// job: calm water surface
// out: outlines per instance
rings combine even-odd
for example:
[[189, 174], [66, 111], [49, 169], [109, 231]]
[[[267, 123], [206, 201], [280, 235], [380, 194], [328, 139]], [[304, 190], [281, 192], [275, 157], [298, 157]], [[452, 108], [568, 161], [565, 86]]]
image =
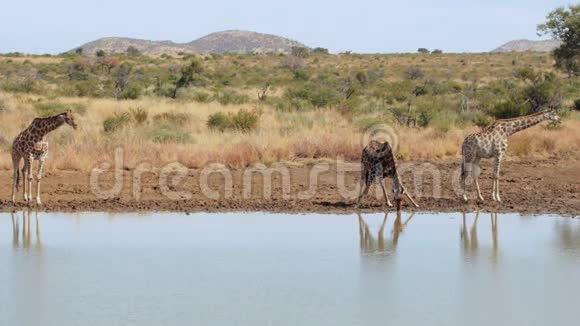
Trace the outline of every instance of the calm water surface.
[[580, 294], [580, 220], [554, 216], [535, 217], [514, 215], [470, 214], [404, 214], [398, 219], [395, 213], [336, 216], [328, 215], [284, 215], [260, 213], [237, 214], [134, 214], [112, 215], [104, 213], [68, 214], [28, 213], [0, 213], [0, 325], [361, 325], [380, 324], [397, 325], [570, 325], [577, 323]]

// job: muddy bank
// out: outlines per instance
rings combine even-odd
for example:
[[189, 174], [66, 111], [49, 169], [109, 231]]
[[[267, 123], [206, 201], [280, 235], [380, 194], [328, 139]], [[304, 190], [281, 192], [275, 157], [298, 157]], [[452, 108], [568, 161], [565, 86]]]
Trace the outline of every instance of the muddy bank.
[[[355, 206], [359, 176], [356, 163], [339, 166], [329, 163], [325, 164], [298, 166], [286, 166], [274, 171], [268, 179], [268, 172], [243, 170], [218, 170], [140, 171], [127, 169], [116, 175], [110, 171], [93, 180], [92, 188], [89, 173], [73, 172], [49, 172], [42, 182], [43, 204], [40, 209], [46, 211], [181, 211], [187, 212], [206, 211], [254, 211], [344, 213], [352, 212]], [[580, 162], [551, 159], [538, 161], [505, 162], [502, 169], [501, 191], [503, 203], [491, 202], [492, 162], [484, 162], [480, 182], [486, 202], [476, 204], [474, 187], [470, 193], [470, 201], [467, 205], [458, 198], [458, 163], [407, 162], [400, 164], [405, 184], [415, 196], [421, 208], [415, 209], [405, 202], [403, 209], [410, 210], [445, 212], [482, 209], [500, 212], [549, 213], [576, 216], [580, 214]], [[20, 194], [16, 205], [9, 202], [11, 179], [11, 171], [0, 171], [0, 210], [8, 210], [25, 207]], [[381, 211], [383, 203], [377, 185], [363, 201], [362, 209], [366, 211]]]

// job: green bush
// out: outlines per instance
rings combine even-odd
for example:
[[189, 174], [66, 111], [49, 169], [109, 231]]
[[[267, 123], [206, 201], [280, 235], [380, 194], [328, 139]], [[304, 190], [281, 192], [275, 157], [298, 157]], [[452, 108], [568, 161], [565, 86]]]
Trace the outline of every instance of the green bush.
[[116, 113], [112, 116], [106, 118], [103, 123], [103, 128], [105, 132], [110, 133], [114, 132], [126, 126], [130, 122], [131, 118], [129, 113], [125, 112], [123, 113]]
[[26, 78], [21, 80], [7, 81], [2, 84], [2, 89], [7, 92], [18, 93], [32, 93], [37, 91], [38, 86], [34, 79], [30, 78]]
[[195, 91], [191, 96], [192, 99], [197, 102], [202, 103], [207, 103], [211, 101], [212, 99], [211, 95], [206, 92], [200, 91]]
[[148, 117], [148, 113], [145, 109], [138, 107], [137, 108], [133, 108], [129, 110], [129, 112], [134, 122], [139, 125], [143, 124], [147, 121]]
[[234, 91], [230, 90], [226, 90], [218, 93], [214, 96], [214, 99], [218, 101], [220, 104], [225, 105], [238, 105], [247, 103], [250, 100], [248, 96], [243, 94], [239, 94]]
[[153, 117], [154, 121], [159, 125], [183, 126], [190, 121], [190, 115], [186, 113], [172, 112], [163, 112], [165, 113], [158, 114]]
[[187, 143], [191, 141], [191, 135], [186, 131], [180, 128], [176, 128], [170, 125], [163, 125], [157, 127], [153, 129], [149, 132], [149, 136], [152, 141], [158, 143]]
[[481, 128], [484, 128], [492, 124], [493, 123], [493, 119], [484, 113], [478, 112], [475, 116], [473, 122], [475, 125]]
[[218, 130], [222, 132], [228, 130], [237, 130], [243, 132], [248, 132], [256, 129], [258, 125], [259, 119], [259, 113], [242, 109], [234, 114], [225, 114], [221, 112], [218, 112], [211, 115], [210, 116], [207, 122], [208, 128]]
[[3, 113], [9, 111], [8, 105], [7, 105], [6, 101], [2, 98], [0, 96], [0, 113]]
[[490, 113], [492, 116], [498, 119], [508, 119], [517, 117], [529, 114], [529, 106], [526, 104], [517, 104], [514, 100], [508, 99], [496, 104], [492, 109]]
[[143, 91], [142, 88], [136, 85], [130, 85], [124, 90], [122, 92], [119, 98], [122, 99], [138, 99], [141, 95]]
[[305, 69], [298, 69], [293, 72], [294, 78], [295, 80], [306, 81], [310, 78], [308, 71]]
[[421, 110], [419, 113], [417, 120], [417, 124], [422, 127], [426, 127], [430, 124], [433, 119], [433, 113], [429, 111], [425, 110]]
[[211, 114], [208, 119], [207, 124], [208, 128], [212, 129], [216, 129], [223, 132], [224, 131], [231, 128], [231, 121], [229, 117], [229, 116], [222, 112], [216, 112], [218, 113]]
[[341, 98], [338, 92], [334, 89], [325, 85], [318, 85], [314, 83], [308, 83], [291, 88], [286, 91], [285, 97], [289, 99], [298, 99], [305, 100], [311, 103], [313, 106], [318, 108], [327, 107], [338, 104]]
[[257, 128], [259, 120], [259, 114], [254, 111], [250, 111], [242, 109], [231, 116], [232, 124], [234, 128], [243, 132], [248, 132], [253, 130]]
[[87, 109], [86, 105], [79, 103], [72, 103], [50, 102], [40, 102], [33, 105], [39, 117], [48, 117], [53, 116], [57, 114], [65, 112], [68, 110], [70, 110], [80, 115], [84, 115], [86, 113]]
[[575, 100], [574, 105], [574, 109], [576, 110], [580, 110], [580, 98], [579, 98]]

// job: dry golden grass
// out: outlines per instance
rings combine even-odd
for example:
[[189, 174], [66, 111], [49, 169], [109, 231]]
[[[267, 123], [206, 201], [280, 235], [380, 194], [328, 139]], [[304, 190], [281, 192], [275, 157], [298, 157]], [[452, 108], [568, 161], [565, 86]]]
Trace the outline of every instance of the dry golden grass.
[[[114, 149], [121, 146], [124, 150], [124, 163], [129, 169], [146, 162], [158, 167], [170, 162], [178, 161], [191, 168], [198, 168], [211, 163], [222, 163], [232, 167], [244, 167], [257, 162], [268, 164], [281, 161], [295, 161], [338, 158], [351, 161], [358, 160], [363, 144], [363, 135], [360, 129], [336, 111], [325, 110], [297, 113], [279, 113], [269, 107], [259, 108], [261, 113], [259, 130], [248, 133], [229, 131], [224, 133], [208, 129], [206, 122], [210, 114], [217, 112], [235, 112], [242, 108], [255, 109], [250, 106], [223, 106], [217, 103], [180, 102], [161, 98], [147, 98], [130, 101], [120, 101], [104, 99], [61, 98], [57, 100], [64, 103], [82, 103], [87, 109], [85, 114], [75, 117], [80, 128], [75, 131], [65, 125], [50, 135], [50, 151], [47, 170], [89, 170], [100, 162], [113, 162]], [[558, 130], [549, 130], [544, 126], [538, 126], [514, 136], [510, 143], [508, 159], [547, 157], [556, 155], [568, 159], [580, 159], [580, 121], [577, 113], [573, 113]], [[465, 130], [452, 129], [445, 133], [434, 128], [418, 129], [393, 126], [399, 142], [398, 157], [403, 160], [442, 160], [457, 159], [460, 154], [460, 147], [465, 135], [477, 129], [473, 128]], [[8, 112], [0, 113], [2, 124], [0, 135], [12, 140], [37, 115], [33, 104], [44, 99], [33, 96], [4, 96], [4, 100], [10, 108]], [[186, 143], [156, 143], [149, 136], [149, 131], [155, 127], [152, 117], [162, 112], [174, 112], [190, 114], [190, 118], [182, 128], [191, 135], [191, 141]], [[109, 134], [103, 132], [103, 120], [117, 112], [127, 112], [133, 108], [141, 108], [148, 112], [149, 120], [143, 125], [137, 126], [133, 124]], [[0, 145], [0, 169], [12, 169], [9, 147]]]

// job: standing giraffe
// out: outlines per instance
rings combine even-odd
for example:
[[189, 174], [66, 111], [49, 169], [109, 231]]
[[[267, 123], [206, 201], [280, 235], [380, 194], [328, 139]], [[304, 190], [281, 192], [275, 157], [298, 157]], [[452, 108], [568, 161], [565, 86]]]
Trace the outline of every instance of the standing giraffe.
[[392, 190], [397, 204], [397, 209], [399, 209], [403, 194], [417, 207], [419, 207], [409, 195], [401, 183], [399, 174], [396, 169], [396, 165], [391, 146], [388, 142], [380, 142], [373, 139], [363, 150], [361, 157], [362, 170], [361, 181], [361, 187], [358, 199], [358, 205], [360, 205], [361, 199], [368, 191], [373, 182], [377, 181], [381, 187], [386, 202], [389, 207], [393, 207], [386, 193], [384, 186], [384, 178], [391, 177], [393, 180]]
[[48, 133], [56, 129], [65, 123], [71, 126], [75, 129], [77, 128], [72, 112], [70, 110], [47, 118], [35, 118], [29, 127], [22, 131], [15, 139], [12, 146], [12, 157], [14, 173], [13, 175], [12, 202], [15, 202], [19, 184], [20, 174], [19, 168], [21, 159], [25, 160], [22, 171], [23, 185], [23, 196], [25, 203], [32, 199], [32, 177], [31, 168], [33, 160], [39, 160], [38, 171], [36, 177], [37, 184], [36, 199], [37, 204], [41, 205], [40, 194], [40, 181], [42, 177], [42, 170], [48, 154], [48, 142], [46, 136]]
[[463, 200], [467, 202], [466, 187], [466, 179], [471, 174], [474, 179], [479, 200], [484, 201], [479, 186], [478, 179], [480, 172], [480, 168], [479, 163], [481, 158], [495, 158], [494, 177], [493, 184], [492, 197], [494, 201], [501, 202], [499, 191], [499, 180], [500, 166], [506, 152], [508, 144], [508, 138], [515, 133], [547, 120], [558, 122], [561, 120], [554, 111], [545, 111], [517, 118], [498, 120], [488, 127], [475, 134], [468, 135], [465, 139], [462, 146], [462, 153], [463, 159], [461, 169], [461, 177], [463, 189]]

